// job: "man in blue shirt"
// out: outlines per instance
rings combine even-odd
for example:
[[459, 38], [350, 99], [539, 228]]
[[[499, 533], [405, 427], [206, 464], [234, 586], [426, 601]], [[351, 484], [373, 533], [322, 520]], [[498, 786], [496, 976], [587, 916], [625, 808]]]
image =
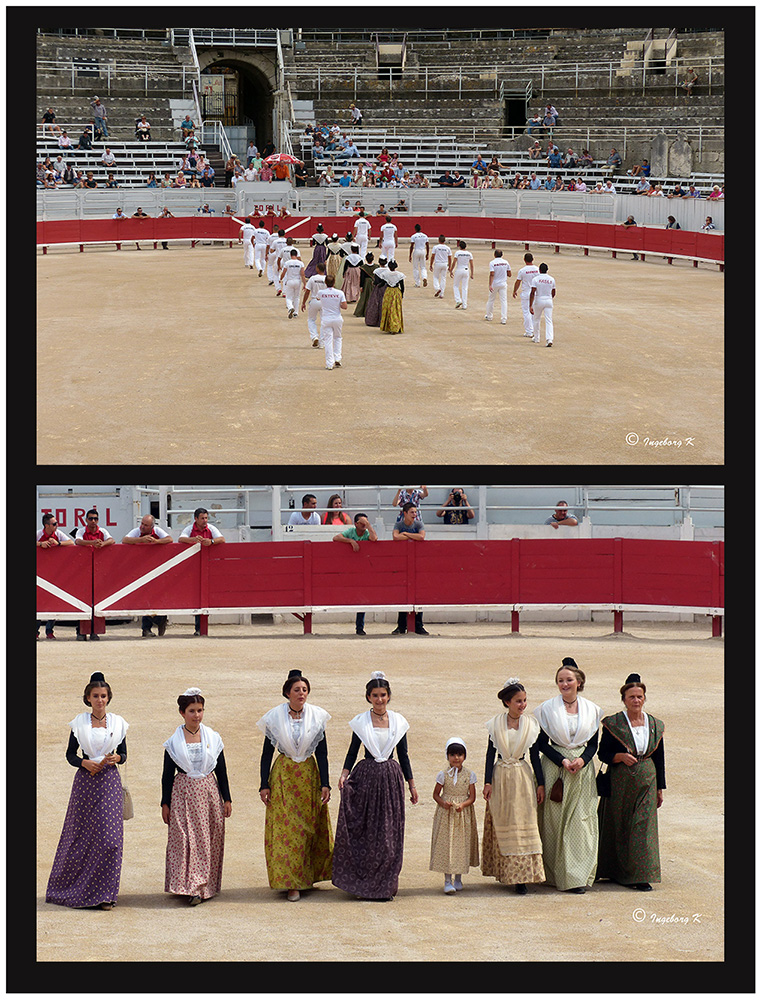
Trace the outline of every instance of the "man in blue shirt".
[[[354, 518], [354, 525], [333, 536], [333, 541], [346, 543], [350, 544], [355, 553], [360, 550], [359, 542], [368, 540], [373, 542], [377, 541], [377, 535], [371, 524], [366, 513], [357, 513]], [[355, 626], [356, 634], [364, 635], [365, 612], [357, 612]]]

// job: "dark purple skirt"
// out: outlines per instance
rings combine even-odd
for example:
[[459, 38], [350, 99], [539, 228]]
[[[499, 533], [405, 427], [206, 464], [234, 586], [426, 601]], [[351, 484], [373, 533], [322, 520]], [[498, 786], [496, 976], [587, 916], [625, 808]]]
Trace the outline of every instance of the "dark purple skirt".
[[397, 761], [391, 759], [381, 763], [365, 758], [358, 763], [346, 781], [342, 792], [334, 842], [332, 884], [359, 897], [373, 899], [393, 897], [397, 893], [399, 874], [402, 868], [405, 818], [405, 790], [402, 769]]
[[380, 320], [384, 294], [388, 286], [384, 283], [378, 285], [374, 285], [369, 296], [365, 311], [365, 323], [369, 326], [380, 326]]
[[123, 800], [121, 780], [116, 767], [111, 766], [94, 775], [81, 767], [76, 773], [65, 819], [46, 893], [46, 902], [78, 908], [94, 907], [104, 902], [115, 902], [118, 894], [122, 861], [123, 841]]
[[311, 260], [307, 265], [305, 269], [305, 277], [308, 278], [314, 275], [317, 269], [316, 265], [320, 263], [325, 263], [327, 254], [327, 252], [325, 244], [315, 246], [313, 255]]

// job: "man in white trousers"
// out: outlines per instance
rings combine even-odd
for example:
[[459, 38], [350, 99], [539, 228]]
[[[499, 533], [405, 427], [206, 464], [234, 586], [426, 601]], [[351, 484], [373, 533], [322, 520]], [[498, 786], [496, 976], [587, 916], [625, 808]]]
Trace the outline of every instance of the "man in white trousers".
[[457, 243], [458, 248], [451, 259], [450, 273], [453, 278], [453, 289], [455, 301], [455, 308], [467, 309], [469, 279], [473, 277], [473, 255], [468, 251], [466, 242], [461, 240]]
[[278, 279], [278, 259], [281, 248], [285, 245], [286, 241], [285, 232], [282, 228], [272, 233], [268, 239], [267, 268], [269, 285], [274, 285]]
[[422, 232], [420, 224], [416, 224], [414, 232], [410, 238], [409, 260], [413, 265], [413, 276], [415, 287], [421, 287], [421, 280], [424, 288], [427, 286], [427, 273], [426, 266], [429, 254], [429, 239], [427, 235]]
[[259, 225], [259, 227], [255, 228], [251, 239], [254, 251], [253, 265], [258, 271], [258, 276], [261, 277], [264, 271], [267, 253], [268, 242], [270, 235], [262, 219]]
[[326, 287], [326, 268], [324, 263], [317, 263], [315, 272], [306, 282], [301, 307], [303, 313], [307, 308], [307, 324], [312, 347], [316, 348], [322, 345], [317, 323], [321, 313], [321, 308], [317, 293]]
[[524, 254], [524, 266], [518, 271], [513, 290], [512, 297], [516, 298], [519, 287], [521, 287], [521, 303], [524, 325], [524, 337], [533, 337], [533, 318], [529, 308], [529, 303], [532, 279], [539, 273], [539, 268], [533, 264], [533, 255], [528, 252]]
[[371, 225], [365, 214], [365, 212], [361, 210], [357, 219], [354, 224], [353, 230], [355, 234], [355, 241], [359, 248], [360, 255], [365, 259], [369, 240]]
[[448, 272], [450, 260], [452, 252], [447, 243], [444, 235], [440, 235], [431, 254], [430, 267], [432, 272], [433, 284], [435, 290], [434, 297], [438, 297], [443, 298], [446, 285], [446, 279]]
[[386, 215], [384, 224], [380, 227], [381, 231], [381, 252], [390, 261], [395, 259], [397, 226], [393, 224], [389, 215]]
[[293, 244], [293, 238], [287, 237], [276, 251], [276, 280], [275, 284], [277, 296], [284, 294], [282, 274], [284, 266], [291, 259], [291, 251], [296, 249], [296, 256], [301, 257], [299, 250]]
[[489, 266], [489, 294], [485, 311], [485, 320], [491, 321], [493, 317], [493, 308], [496, 295], [500, 297], [501, 313], [501, 322], [504, 326], [507, 322], [507, 291], [508, 279], [511, 275], [510, 263], [504, 258], [502, 250], [495, 250], [494, 257]]
[[304, 284], [304, 266], [301, 260], [297, 249], [291, 249], [289, 258], [284, 260], [284, 265], [281, 270], [280, 276], [288, 311], [288, 319], [296, 316], [299, 306], [300, 293]]
[[325, 352], [325, 366], [328, 371], [341, 366], [342, 352], [342, 337], [343, 319], [341, 315], [341, 310], [347, 310], [347, 301], [343, 291], [335, 288], [335, 276], [327, 275], [325, 281], [326, 287], [317, 292], [317, 298], [320, 304], [321, 312], [321, 331]]
[[533, 316], [534, 326], [533, 343], [540, 343], [540, 321], [544, 314], [545, 320], [545, 331], [546, 347], [552, 347], [554, 338], [553, 319], [553, 303], [556, 293], [555, 281], [548, 273], [548, 265], [541, 262], [538, 275], [533, 279], [530, 294], [529, 308]]
[[239, 232], [239, 237], [242, 241], [244, 250], [244, 266], [253, 269], [254, 265], [254, 248], [252, 240], [255, 231], [255, 227], [251, 224], [251, 219], [247, 216], [244, 220]]

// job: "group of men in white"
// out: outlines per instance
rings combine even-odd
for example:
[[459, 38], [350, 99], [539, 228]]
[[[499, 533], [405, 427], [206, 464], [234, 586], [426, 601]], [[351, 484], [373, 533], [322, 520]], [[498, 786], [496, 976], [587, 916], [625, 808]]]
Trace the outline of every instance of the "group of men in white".
[[[315, 273], [307, 277], [299, 248], [283, 229], [268, 231], [263, 220], [256, 228], [247, 217], [240, 230], [244, 251], [244, 266], [257, 270], [260, 278], [267, 272], [269, 284], [275, 286], [276, 295], [284, 297], [289, 319], [306, 310], [309, 337], [313, 347], [324, 347], [327, 370], [342, 367], [342, 312], [349, 306], [344, 292], [335, 286], [335, 276], [326, 273], [326, 264], [317, 264]], [[417, 223], [410, 239], [408, 260], [412, 265], [414, 287], [428, 286], [427, 264], [431, 272], [435, 298], [444, 298], [448, 276], [452, 278], [455, 309], [467, 310], [469, 283], [474, 276], [474, 259], [465, 241], [459, 240], [454, 252], [442, 234], [434, 245]], [[553, 312], [556, 284], [545, 263], [534, 265], [532, 253], [524, 253], [524, 266], [517, 272], [512, 298], [520, 296], [525, 336], [540, 344], [541, 319], [545, 319], [545, 345], [551, 348], [554, 339]], [[489, 265], [489, 284], [484, 319], [491, 322], [496, 300], [500, 302], [501, 324], [507, 324], [509, 279], [512, 275], [510, 264], [501, 250], [495, 250]], [[372, 225], [362, 212], [355, 221], [351, 240], [341, 247], [355, 265], [366, 258]], [[397, 228], [387, 215], [379, 233], [380, 257], [378, 271], [397, 259]], [[314, 235], [313, 242], [322, 242], [326, 236], [321, 232]], [[397, 280], [406, 277], [397, 270]]]

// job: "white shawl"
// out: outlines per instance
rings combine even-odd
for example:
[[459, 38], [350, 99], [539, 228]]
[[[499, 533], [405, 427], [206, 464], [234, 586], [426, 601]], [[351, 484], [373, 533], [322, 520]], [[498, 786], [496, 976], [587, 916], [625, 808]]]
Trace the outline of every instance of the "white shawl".
[[566, 711], [561, 694], [541, 704], [534, 713], [541, 726], [552, 742], [561, 747], [567, 748], [578, 747], [587, 742], [597, 733], [603, 713], [602, 709], [585, 698], [578, 696], [578, 723], [575, 735], [571, 737], [569, 731], [569, 715]]
[[540, 730], [540, 722], [533, 716], [525, 713], [520, 717], [518, 730], [509, 729], [507, 724], [508, 718], [507, 713], [499, 713], [485, 724], [491, 739], [496, 748], [501, 760], [512, 763], [517, 762], [536, 741]]
[[74, 717], [70, 724], [72, 730], [84, 754], [92, 761], [99, 762], [108, 754], [113, 753], [125, 737], [129, 725], [121, 716], [111, 713], [106, 714], [106, 728], [108, 736], [99, 754], [94, 751], [91, 736], [92, 732], [91, 713], [86, 711]]
[[178, 726], [174, 733], [163, 745], [176, 765], [190, 777], [195, 778], [205, 777], [215, 769], [218, 757], [224, 747], [221, 737], [217, 732], [208, 727], [201, 724], [201, 744], [204, 748], [204, 753], [197, 767], [191, 760], [183, 730], [183, 725]]
[[405, 275], [401, 272], [395, 270], [393, 271], [388, 269], [388, 274], [384, 275], [384, 279], [390, 287], [396, 287], [399, 283], [405, 279]]
[[327, 711], [317, 706], [305, 703], [302, 718], [303, 729], [299, 747], [294, 744], [292, 724], [288, 713], [290, 708], [287, 702], [272, 709], [259, 719], [256, 724], [264, 733], [278, 751], [297, 763], [303, 762], [311, 756], [323, 737], [327, 723], [331, 717]]
[[409, 723], [401, 714], [388, 710], [389, 729], [372, 726], [371, 709], [354, 717], [349, 723], [350, 728], [361, 740], [363, 744], [377, 762], [383, 762], [389, 759], [395, 747], [409, 729]]

